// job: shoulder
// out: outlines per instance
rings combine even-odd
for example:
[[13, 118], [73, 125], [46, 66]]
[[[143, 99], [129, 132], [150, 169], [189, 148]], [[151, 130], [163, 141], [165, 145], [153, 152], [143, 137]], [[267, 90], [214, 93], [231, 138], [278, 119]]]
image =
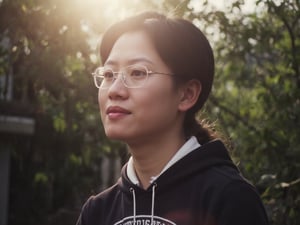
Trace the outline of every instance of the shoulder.
[[[265, 209], [259, 195], [256, 190], [254, 186], [250, 185], [249, 183], [236, 180], [234, 180], [224, 187], [222, 194], [220, 197], [219, 205], [222, 210], [220, 217], [223, 221], [227, 221], [228, 224], [247, 224], [267, 225], [268, 221]], [[235, 212], [234, 214], [231, 212]]]
[[237, 167], [235, 166], [220, 165], [220, 166], [213, 167], [211, 168], [212, 170], [211, 172], [215, 174], [218, 178], [225, 181], [225, 183], [237, 183], [242, 182], [240, 183], [246, 184], [252, 187], [253, 187], [253, 185], [250, 181], [246, 179]]
[[84, 204], [82, 208], [80, 216], [78, 220], [77, 225], [89, 225], [96, 224], [96, 221], [100, 221], [104, 219], [105, 213], [105, 208], [110, 208], [109, 206], [118, 195], [120, 191], [118, 184], [116, 184], [111, 187], [96, 195], [91, 195], [88, 199]]
[[214, 208], [215, 212], [218, 216], [220, 224], [228, 224], [235, 225], [240, 224], [249, 225], [247, 224], [267, 225], [268, 221], [264, 206], [258, 193], [255, 187], [248, 181], [238, 172], [234, 169], [229, 167], [224, 167], [214, 167], [209, 170], [208, 174], [215, 178], [210, 182], [210, 187], [214, 189], [215, 196], [211, 196], [214, 202]]
[[117, 196], [120, 191], [118, 184], [116, 184], [111, 187], [107, 189], [96, 195], [91, 196], [87, 201], [85, 204], [90, 210], [93, 209], [97, 209], [103, 207], [103, 205], [105, 205], [113, 200]]
[[231, 202], [235, 197], [238, 201], [242, 197], [243, 200], [247, 196], [251, 196], [252, 200], [254, 196], [256, 199], [260, 199], [259, 195], [255, 187], [252, 183], [242, 176], [242, 174], [234, 168], [228, 166], [224, 166], [215, 166], [210, 168], [204, 172], [204, 179], [208, 188], [218, 193], [218, 197], [219, 199], [223, 198], [224, 201], [229, 198]]

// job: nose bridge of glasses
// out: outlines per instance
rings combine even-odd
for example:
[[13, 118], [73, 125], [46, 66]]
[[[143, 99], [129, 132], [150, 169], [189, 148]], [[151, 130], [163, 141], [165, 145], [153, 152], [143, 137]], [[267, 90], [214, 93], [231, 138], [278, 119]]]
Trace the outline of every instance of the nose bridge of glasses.
[[122, 83], [125, 83], [126, 75], [126, 71], [122, 70], [121, 70], [117, 72], [113, 72], [114, 76], [114, 77], [113, 81], [117, 80], [120, 75], [122, 81], [124, 82]]
[[[109, 86], [113, 86], [117, 84], [116, 83], [120, 82], [120, 80], [122, 84], [126, 86], [125, 77], [124, 73], [121, 69], [120, 71], [114, 72], [113, 73], [113, 78], [110, 82]], [[118, 82], [118, 78], [120, 78], [120, 79]]]

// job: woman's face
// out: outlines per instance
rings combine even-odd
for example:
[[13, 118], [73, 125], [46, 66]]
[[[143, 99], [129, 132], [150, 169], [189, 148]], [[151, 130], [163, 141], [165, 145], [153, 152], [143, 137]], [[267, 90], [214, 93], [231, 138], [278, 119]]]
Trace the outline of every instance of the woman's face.
[[[124, 87], [120, 73], [118, 77], [108, 89], [99, 89], [99, 93], [98, 97], [100, 108], [101, 117], [106, 135], [110, 138], [120, 140], [129, 144], [139, 142], [153, 140], [157, 137], [162, 137], [179, 126], [180, 111], [178, 109], [178, 105], [180, 101], [180, 95], [178, 90], [174, 86], [172, 76], [157, 74], [149, 75], [147, 82], [141, 88], [130, 88]], [[104, 66], [111, 69], [116, 72], [125, 67], [132, 65], [139, 65], [147, 67], [149, 70], [164, 73], [173, 73], [161, 59], [154, 47], [152, 42], [144, 31], [135, 31], [123, 34], [115, 43], [107, 60]]]

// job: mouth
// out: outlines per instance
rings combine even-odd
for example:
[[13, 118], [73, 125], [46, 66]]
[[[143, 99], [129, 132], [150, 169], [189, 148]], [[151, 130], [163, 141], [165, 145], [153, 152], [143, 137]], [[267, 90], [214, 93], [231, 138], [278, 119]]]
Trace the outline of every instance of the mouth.
[[109, 119], [118, 119], [130, 114], [132, 113], [128, 110], [118, 106], [111, 106], [107, 108], [106, 113], [108, 115]]

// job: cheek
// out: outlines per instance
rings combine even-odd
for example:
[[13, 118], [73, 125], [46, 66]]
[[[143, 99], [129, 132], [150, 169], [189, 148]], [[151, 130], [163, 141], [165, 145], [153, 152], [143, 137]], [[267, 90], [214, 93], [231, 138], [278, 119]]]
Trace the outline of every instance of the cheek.
[[101, 117], [103, 116], [105, 112], [104, 113], [105, 109], [105, 103], [107, 98], [106, 95], [99, 90], [98, 95], [98, 102], [100, 110]]
[[161, 119], [167, 118], [168, 116], [177, 112], [177, 103], [175, 94], [169, 90], [168, 92], [166, 89], [157, 89], [155, 90], [149, 90], [147, 95], [144, 95], [146, 96], [140, 98], [140, 104], [138, 105], [142, 105], [141, 110], [141, 114], [145, 116], [145, 120], [150, 119], [148, 120], [152, 119], [155, 120], [160, 118]]

